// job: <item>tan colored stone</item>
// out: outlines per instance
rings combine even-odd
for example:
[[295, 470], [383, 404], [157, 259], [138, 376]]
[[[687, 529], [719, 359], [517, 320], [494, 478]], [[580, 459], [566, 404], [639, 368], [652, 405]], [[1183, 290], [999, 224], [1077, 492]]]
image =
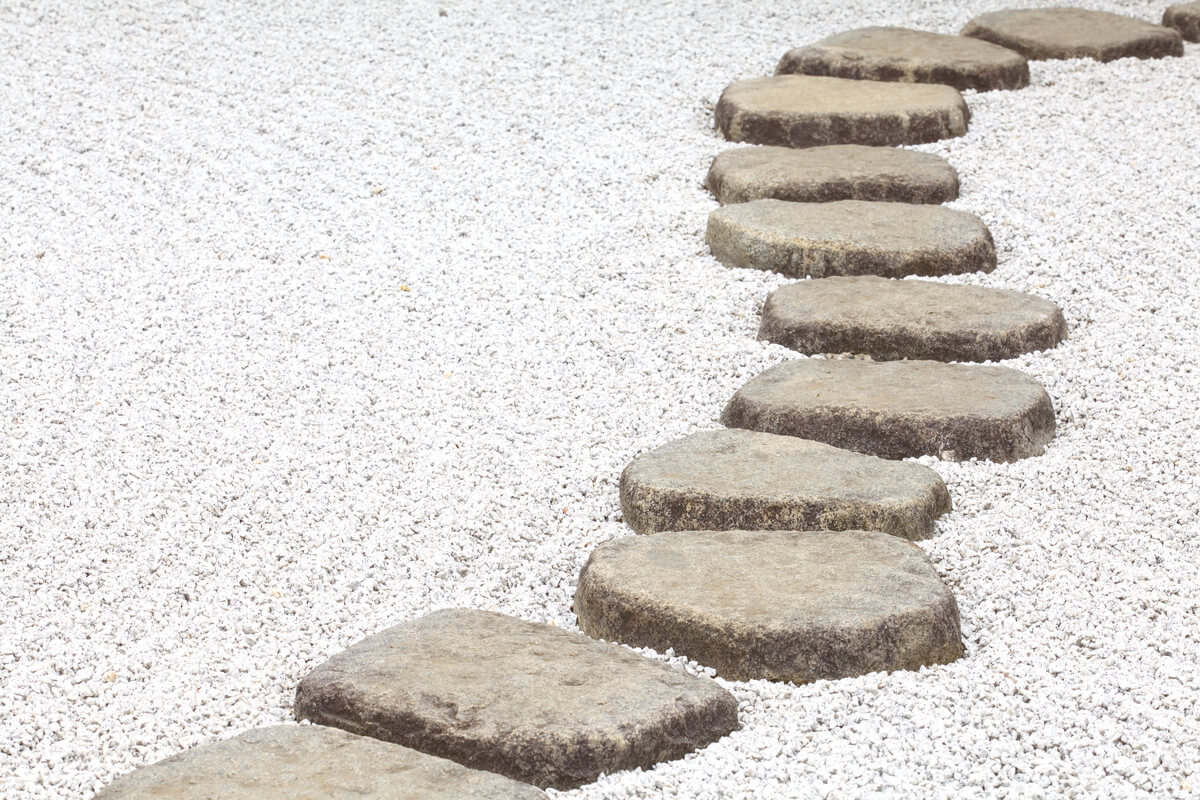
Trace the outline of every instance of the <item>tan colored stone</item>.
[[1021, 354], [1054, 347], [1066, 337], [1066, 323], [1058, 306], [1048, 300], [1020, 292], [915, 280], [892, 280], [867, 276], [809, 280], [782, 286], [767, 296], [758, 337], [807, 354], [863, 353], [878, 360], [921, 359], [944, 361], [985, 361], [1012, 358]]
[[1105, 12], [1069, 7], [1014, 9], [982, 14], [970, 20], [960, 33], [964, 36], [975, 37], [1016, 51], [1032, 60], [1089, 58], [1104, 62], [1126, 57], [1153, 58], [1183, 55], [1183, 45], [1178, 31], [1126, 16]]
[[796, 75], [784, 75], [738, 81], [726, 88], [715, 109], [716, 126], [729, 141], [796, 147], [847, 144], [892, 146], [930, 142], [966, 134], [970, 113], [961, 95], [952, 87], [927, 84], [898, 84]]
[[1200, 42], [1200, 1], [1196, 2], [1182, 3], [1169, 6], [1164, 12], [1162, 25], [1177, 30], [1185, 40], [1192, 42]]
[[863, 80], [945, 84], [961, 90], [1019, 89], [1029, 84], [1029, 71], [1026, 59], [1015, 51], [976, 39], [895, 27], [867, 27], [836, 34], [809, 45], [788, 51], [777, 65], [776, 74], [801, 74]]

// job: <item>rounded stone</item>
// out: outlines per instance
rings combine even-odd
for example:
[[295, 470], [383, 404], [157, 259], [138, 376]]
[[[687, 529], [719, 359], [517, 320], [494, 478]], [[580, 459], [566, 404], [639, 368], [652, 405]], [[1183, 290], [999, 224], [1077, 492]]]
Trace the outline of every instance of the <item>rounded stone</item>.
[[369, 637], [313, 670], [298, 686], [295, 702], [296, 717], [385, 740], [543, 787], [573, 788], [619, 770], [650, 767], [708, 744], [737, 728], [737, 701], [710, 679], [695, 677], [624, 649], [557, 628], [484, 611], [453, 609], [436, 612]]
[[913, 540], [930, 536], [936, 518], [951, 509], [949, 493], [937, 473], [923, 465], [883, 460], [812, 441], [743, 430], [722, 430], [696, 433], [636, 457], [620, 475], [620, 500], [625, 522], [638, 534], [672, 531], [748, 529], [761, 530], [871, 529]]
[[590, 635], [663, 652], [669, 649], [716, 670], [721, 677], [732, 680], [768, 679], [802, 683], [948, 663], [963, 655], [957, 602], [918, 546], [881, 532], [854, 531], [742, 531], [666, 533], [651, 537], [624, 537], [597, 547], [580, 573], [574, 604], [580, 627]]
[[799, 150], [772, 146], [742, 147], [723, 151], [714, 158], [706, 179], [706, 185], [722, 205], [765, 199], [799, 202], [828, 202], [844, 200], [882, 201], [925, 204], [938, 204], [956, 199], [960, 188], [957, 172], [949, 162], [937, 155], [895, 148], [854, 145], [834, 145]]
[[1033, 60], [1089, 58], [1104, 62], [1126, 57], [1153, 58], [1183, 55], [1182, 40], [1178, 31], [1119, 14], [1071, 7], [1056, 7], [1036, 9], [1014, 9], [982, 14], [970, 20], [961, 32], [963, 36], [978, 38], [1016, 51]]
[[709, 214], [705, 238], [714, 257], [728, 266], [775, 271], [791, 277], [824, 277], [834, 275], [873, 275], [898, 278], [910, 275], [931, 276], [993, 270], [996, 266], [996, 251], [990, 231], [976, 215], [939, 206], [849, 200], [824, 203], [794, 203], [770, 199], [720, 207]]
[[1179, 32], [1182, 38], [1191, 42], [1200, 42], [1200, 1], [1195, 2], [1172, 5], [1165, 10], [1162, 21], [1163, 26], [1172, 28]]
[[1012, 358], [1021, 354], [1054, 347], [1066, 337], [1066, 324], [1060, 308], [1048, 300], [1019, 292], [917, 280], [892, 280], [866, 276], [809, 280], [783, 286], [769, 294], [763, 309], [759, 338], [808, 354], [866, 354], [878, 360], [917, 359], [944, 361], [986, 361]]
[[836, 34], [809, 45], [788, 51], [777, 65], [776, 74], [800, 74], [865, 80], [944, 84], [962, 90], [1019, 89], [1029, 84], [1029, 65], [1022, 55], [1006, 48], [976, 39], [896, 27], [867, 27]]
[[330, 798], [367, 797], [382, 800], [485, 800], [501, 797], [517, 800], [545, 800], [545, 793], [531, 786], [488, 772], [468, 769], [453, 762], [372, 738], [357, 736], [331, 727], [294, 725], [255, 729], [230, 739], [199, 747], [137, 770], [115, 781], [98, 794], [95, 800], [213, 800], [326, 800]]
[[1039, 382], [1017, 370], [994, 366], [949, 364], [930, 361], [888, 361], [797, 359], [774, 366], [747, 382], [730, 400], [721, 417], [727, 426], [822, 441], [846, 449], [892, 459], [931, 455], [948, 460], [982, 459], [1008, 461], [1041, 454], [1056, 430], [1052, 402]]
[[931, 142], [965, 134], [970, 116], [967, 105], [958, 91], [948, 86], [925, 84], [898, 84], [796, 75], [786, 75], [737, 81], [724, 90], [714, 111], [718, 130], [730, 141], [797, 147], [845, 144], [890, 146]]

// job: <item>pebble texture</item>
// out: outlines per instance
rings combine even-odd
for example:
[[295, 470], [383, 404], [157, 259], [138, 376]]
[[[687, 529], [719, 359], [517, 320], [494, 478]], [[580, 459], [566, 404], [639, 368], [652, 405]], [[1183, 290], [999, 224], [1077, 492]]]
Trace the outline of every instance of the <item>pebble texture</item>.
[[1200, 42], [1200, 2], [1178, 4], [1170, 6], [1165, 10], [1162, 22], [1163, 26], [1169, 27], [1178, 31], [1183, 39], [1192, 42]]
[[673, 649], [733, 680], [771, 679], [800, 683], [947, 663], [963, 655], [957, 603], [920, 548], [883, 532], [852, 531], [742, 531], [665, 533], [650, 537], [624, 537], [597, 547], [580, 573], [574, 604], [580, 627], [591, 636], [661, 651]]
[[394, 742], [543, 787], [572, 788], [595, 780], [602, 773], [652, 766], [709, 744], [738, 727], [735, 698], [710, 680], [695, 677], [614, 646], [553, 627], [484, 611], [457, 609], [440, 611], [371, 636], [321, 665], [300, 682], [294, 703], [297, 717]]
[[1182, 39], [1178, 31], [1130, 17], [1108, 12], [1068, 7], [1038, 9], [1015, 9], [982, 14], [969, 21], [962, 31], [962, 35], [982, 39], [1014, 50], [1033, 60], [1089, 58], [1104, 62], [1127, 57], [1154, 58], [1183, 55]]
[[716, 128], [730, 141], [794, 147], [846, 144], [890, 146], [931, 142], [965, 134], [970, 116], [967, 105], [959, 93], [952, 87], [922, 84], [892, 84], [824, 77], [786, 75], [737, 81], [724, 90], [715, 109]]
[[770, 368], [741, 387], [723, 410], [722, 422], [728, 426], [823, 441], [838, 447], [893, 459], [933, 454], [947, 460], [982, 459], [1008, 461], [1041, 454], [1056, 430], [1052, 402], [1040, 383], [1017, 370], [994, 366], [945, 364], [929, 361], [878, 362], [855, 360], [796, 359]]
[[1021, 354], [1054, 347], [1066, 337], [1067, 326], [1058, 305], [1033, 295], [1013, 291], [917, 280], [891, 280], [867, 276], [809, 280], [782, 286], [766, 297], [758, 337], [807, 354], [866, 354], [878, 360], [919, 359], [942, 361], [986, 361], [1012, 358]]
[[989, 272], [996, 268], [996, 253], [991, 233], [978, 216], [940, 206], [848, 200], [826, 203], [792, 203], [776, 200], [758, 200], [715, 209], [708, 217], [706, 240], [714, 257], [728, 266], [768, 270], [792, 277], [822, 277], [838, 275], [875, 275], [884, 277], [931, 276], [981, 271]]
[[773, 199], [797, 202], [824, 202], [851, 200], [938, 204], [956, 199], [959, 191], [958, 174], [950, 163], [937, 155], [889, 147], [871, 147], [860, 145], [833, 145], [803, 149], [766, 146], [736, 148], [723, 151], [714, 158], [706, 179], [706, 186], [722, 204], [742, 203], [759, 199]]
[[392, 744], [329, 727], [292, 725], [255, 729], [230, 739], [189, 750], [120, 778], [96, 796], [95, 800], [318, 800], [361, 798], [384, 800], [492, 800], [499, 797], [515, 800], [545, 800], [545, 793], [528, 785], [488, 772], [465, 768], [451, 761]]
[[743, 430], [721, 430], [697, 433], [638, 456], [623, 471], [620, 481], [621, 506], [625, 522], [637, 533], [730, 529], [783, 530], [860, 529], [876, 530], [913, 540], [930, 536], [936, 518], [951, 509], [950, 496], [941, 478], [930, 468], [914, 464], [892, 462], [802, 439]]
[[1029, 71], [1026, 59], [1012, 50], [975, 39], [896, 27], [867, 27], [836, 34], [809, 45], [788, 51], [777, 65], [776, 74], [799, 74], [865, 80], [944, 84], [962, 90], [1020, 89], [1029, 84]]

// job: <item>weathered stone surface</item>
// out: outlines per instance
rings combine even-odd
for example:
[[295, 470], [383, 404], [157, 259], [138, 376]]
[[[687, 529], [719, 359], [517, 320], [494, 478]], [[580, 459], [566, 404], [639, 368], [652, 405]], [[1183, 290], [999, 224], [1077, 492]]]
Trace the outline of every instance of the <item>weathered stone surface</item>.
[[887, 147], [871, 147], [859, 145], [835, 145], [798, 150], [772, 146], [742, 147], [724, 151], [713, 160], [705, 183], [721, 204], [742, 203], [762, 198], [798, 202], [829, 202], [843, 200], [884, 201], [929, 204], [943, 203], [957, 198], [959, 187], [958, 173], [946, 160], [933, 154]]
[[371, 636], [321, 665], [299, 684], [294, 706], [297, 717], [412, 747], [475, 768], [488, 770], [543, 787], [572, 788], [596, 779], [599, 775], [673, 759], [718, 739], [737, 727], [737, 702], [712, 680], [697, 678], [618, 647], [545, 625], [482, 611], [456, 609], [437, 612]]
[[957, 90], [947, 86], [927, 84], [899, 84], [797, 75], [784, 75], [738, 81], [726, 88], [715, 109], [716, 126], [729, 141], [796, 147], [844, 144], [892, 146], [930, 142], [966, 134], [970, 114], [967, 105]]
[[743, 531], [665, 533], [650, 537], [625, 537], [597, 547], [580, 574], [574, 605], [581, 628], [591, 636], [664, 651], [670, 648], [732, 680], [771, 679], [800, 683], [947, 663], [963, 655], [956, 600], [918, 547], [886, 533], [858, 531]]
[[528, 800], [547, 797], [539, 789], [487, 772], [468, 769], [452, 762], [392, 744], [327, 727], [294, 725], [255, 729], [228, 740], [205, 745], [142, 768], [115, 781], [97, 795], [96, 800], [323, 800], [360, 797], [381, 800], [489, 800], [500, 797]]
[[1200, 42], [1200, 2], [1178, 4], [1170, 6], [1165, 10], [1162, 22], [1163, 26], [1175, 29], [1180, 33], [1183, 39], [1192, 42]]
[[720, 207], [709, 214], [706, 239], [713, 255], [727, 266], [771, 270], [793, 277], [844, 275], [876, 275], [884, 277], [927, 276], [993, 270], [996, 265], [995, 247], [990, 232], [980, 219], [968, 213], [937, 206], [851, 200], [823, 203], [792, 203], [770, 199]]
[[768, 369], [745, 384], [726, 405], [721, 421], [728, 426], [822, 441], [841, 448], [894, 459], [931, 454], [949, 460], [983, 459], [1009, 461], [1040, 454], [1055, 432], [1055, 416], [1050, 399], [1038, 381], [1014, 369], [992, 366], [945, 364], [931, 361], [887, 361], [796, 359]]
[[934, 471], [918, 464], [891, 462], [801, 439], [740, 430], [720, 430], [694, 434], [637, 457], [624, 469], [620, 481], [620, 498], [625, 521], [637, 532], [745, 529], [764, 530], [872, 529], [909, 539], [922, 539], [932, 534], [935, 518], [950, 510], [950, 498], [944, 483]]
[[895, 27], [867, 27], [836, 34], [809, 45], [788, 51], [777, 65], [776, 74], [800, 74], [866, 80], [945, 84], [961, 90], [970, 89], [981, 91], [1022, 88], [1030, 83], [1027, 60], [1017, 52], [977, 39]]
[[1183, 55], [1183, 45], [1178, 31], [1122, 15], [1070, 7], [1036, 9], [1014, 9], [982, 14], [969, 21], [962, 31], [962, 35], [982, 39], [1016, 51], [1033, 60], [1089, 58], [1104, 62], [1126, 57], [1153, 58]]
[[780, 287], [767, 296], [758, 337], [807, 354], [867, 354], [878, 360], [919, 359], [942, 361], [985, 361], [1011, 358], [1024, 353], [1054, 347], [1066, 337], [1066, 323], [1058, 306], [1048, 300], [1020, 292], [915, 280], [892, 280], [867, 276], [809, 280]]

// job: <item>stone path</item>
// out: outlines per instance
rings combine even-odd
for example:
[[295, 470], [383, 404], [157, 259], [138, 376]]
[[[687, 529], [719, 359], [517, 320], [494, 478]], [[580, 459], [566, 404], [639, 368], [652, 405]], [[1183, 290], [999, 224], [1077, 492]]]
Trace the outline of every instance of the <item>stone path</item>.
[[846, 275], [875, 275], [887, 277], [926, 276], [994, 270], [997, 258], [991, 234], [982, 221], [968, 213], [937, 206], [851, 200], [822, 203], [792, 203], [775, 200], [758, 200], [719, 208], [710, 213], [705, 238], [714, 257], [728, 266], [776, 271], [791, 277]]
[[923, 539], [932, 533], [934, 520], [952, 507], [947, 489], [935, 471], [917, 464], [889, 461], [798, 438], [741, 430], [699, 432], [636, 457], [620, 475], [620, 500], [625, 522], [639, 534], [667, 531], [748, 529], [759, 530], [839, 530], [859, 528], [884, 532], [908, 539]]
[[758, 337], [807, 354], [866, 354], [878, 360], [923, 359], [942, 361], [985, 361], [1012, 358], [1024, 353], [1051, 348], [1064, 340], [1067, 330], [1062, 312], [1054, 303], [1036, 296], [1012, 291], [916, 280], [891, 280], [874, 277], [836, 277], [784, 285], [767, 296]]
[[1185, 40], [1192, 42], [1200, 42], [1200, 1], [1188, 3], [1183, 3], [1169, 6], [1164, 13], [1162, 24], [1178, 31]]
[[715, 110], [717, 127], [728, 141], [796, 147], [843, 144], [896, 145], [924, 143], [966, 134], [970, 111], [960, 94], [952, 87], [928, 84], [892, 84], [824, 77], [786, 75], [744, 80], [733, 83], [722, 93]]
[[1018, 371], [1002, 367], [946, 364], [930, 361], [899, 361], [879, 362], [856, 360], [796, 359], [770, 368], [746, 383], [727, 404], [721, 420], [727, 426], [812, 439], [847, 449], [893, 459], [933, 454], [947, 460], [982, 459], [1008, 461], [1041, 454], [1055, 432], [1055, 416], [1050, 399], [1038, 381]]
[[714, 158], [706, 179], [706, 186], [723, 205], [762, 199], [772, 199], [797, 202], [829, 202], [843, 200], [883, 201], [926, 204], [937, 204], [957, 199], [960, 182], [956, 170], [944, 159], [936, 155], [902, 149], [856, 145], [833, 145], [799, 150], [772, 146], [742, 147], [723, 151]]
[[809, 45], [788, 51], [777, 65], [776, 74], [800, 74], [866, 80], [945, 84], [961, 90], [971, 89], [981, 91], [1024, 88], [1029, 82], [1029, 68], [1025, 58], [1012, 50], [975, 39], [895, 27], [867, 27], [836, 34]]
[[581, 573], [574, 602], [579, 624], [588, 635], [661, 651], [671, 648], [733, 680], [772, 679], [799, 683], [947, 663], [963, 654], [957, 603], [920, 548], [888, 534], [854, 530], [841, 532], [745, 531], [665, 533], [650, 537], [629, 537], [609, 542], [595, 549]]
[[294, 725], [255, 729], [230, 739], [195, 748], [138, 770], [115, 781], [97, 795], [96, 800], [324, 800], [357, 797], [379, 800], [491, 800], [502, 797], [517, 800], [546, 800], [545, 792], [490, 772], [474, 770], [411, 749], [327, 727]]
[[1126, 57], [1153, 58], [1183, 55], [1182, 41], [1178, 31], [1122, 15], [1076, 8], [1055, 8], [1006, 10], [980, 15], [969, 21], [962, 31], [962, 35], [982, 39], [1014, 50], [1033, 60], [1089, 58], [1104, 62]]
[[483, 611], [459, 609], [436, 612], [371, 636], [324, 663], [300, 682], [294, 703], [297, 717], [390, 741], [540, 786], [566, 790], [594, 780], [602, 773], [641, 767], [680, 757], [737, 729], [737, 700], [711, 680], [695, 677], [619, 647], [545, 625]]

